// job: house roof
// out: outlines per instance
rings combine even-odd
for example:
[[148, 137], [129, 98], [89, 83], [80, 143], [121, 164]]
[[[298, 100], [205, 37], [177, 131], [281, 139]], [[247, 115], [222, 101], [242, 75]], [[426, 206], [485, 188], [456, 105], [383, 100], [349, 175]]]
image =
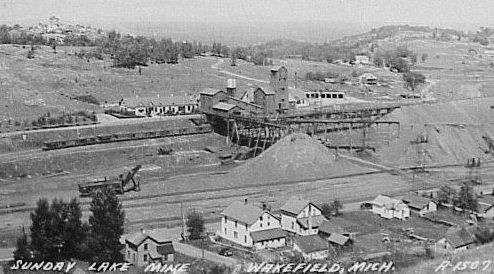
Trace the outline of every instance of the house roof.
[[349, 237], [347, 237], [338, 233], [333, 233], [326, 239], [330, 242], [335, 243], [342, 246], [346, 244], [349, 239]]
[[213, 96], [214, 95], [220, 92], [222, 92], [222, 90], [213, 88], [206, 88], [201, 91], [200, 90], [200, 94]]
[[225, 111], [229, 111], [238, 106], [231, 104], [223, 102], [219, 102], [213, 106], [213, 109], [221, 110]]
[[432, 200], [429, 199], [415, 194], [410, 194], [401, 199], [410, 207], [416, 209], [421, 209], [427, 206]]
[[295, 238], [295, 244], [300, 248], [302, 252], [307, 254], [308, 253], [316, 252], [326, 250], [330, 247], [329, 246], [328, 242], [317, 235], [310, 235], [306, 236], [299, 236]]
[[254, 93], [258, 91], [258, 90], [262, 91], [265, 95], [275, 95], [276, 93], [271, 87], [267, 86], [259, 86], [255, 89]]
[[377, 80], [377, 77], [374, 75], [370, 73], [365, 73], [360, 76], [360, 77], [368, 80]]
[[137, 232], [137, 233], [132, 234], [128, 236], [125, 240], [125, 241], [130, 243], [136, 246], [138, 246], [148, 237], [145, 233], [141, 232]]
[[253, 240], [253, 242], [257, 242], [269, 240], [282, 238], [286, 237], [286, 232], [280, 228], [275, 228], [271, 229], [263, 230], [251, 232], [250, 234]]
[[283, 211], [297, 215], [311, 202], [309, 200], [301, 199], [295, 196], [292, 196], [279, 210]]
[[161, 245], [157, 246], [157, 252], [162, 255], [174, 254], [175, 252], [174, 248], [172, 243], [168, 243]]
[[382, 195], [380, 195], [376, 197], [371, 203], [375, 205], [387, 207], [385, 208], [389, 209], [394, 209], [400, 206], [400, 204], [403, 205], [402, 201], [386, 196]]
[[448, 243], [455, 248], [458, 248], [474, 243], [475, 240], [473, 235], [467, 229], [463, 228], [456, 228], [452, 230], [448, 230], [446, 233], [445, 238]]
[[336, 233], [339, 234], [349, 234], [349, 232], [341, 227], [330, 220], [324, 220], [319, 227], [318, 230], [323, 233], [330, 234]]
[[[312, 216], [311, 218], [312, 224], [312, 228], [318, 227], [327, 219], [322, 215], [318, 215], [316, 216]], [[306, 217], [302, 218], [298, 218], [297, 221], [301, 226], [307, 229], [308, 227], [309, 229], [309, 217]]]
[[171, 242], [173, 238], [172, 234], [170, 233], [168, 229], [157, 229], [153, 230], [145, 231], [140, 231], [136, 233], [132, 234], [125, 238], [125, 242], [126, 241], [136, 246], [138, 246], [144, 242], [147, 238], [149, 238], [157, 243], [162, 243]]
[[264, 212], [263, 210], [258, 207], [238, 201], [235, 201], [226, 208], [221, 214], [230, 218], [241, 222], [249, 225], [254, 223]]
[[189, 96], [182, 96], [162, 97], [155, 97], [132, 97], [124, 98], [123, 101], [124, 105], [128, 107], [136, 107], [159, 106], [183, 105], [191, 105], [199, 103], [196, 98]]

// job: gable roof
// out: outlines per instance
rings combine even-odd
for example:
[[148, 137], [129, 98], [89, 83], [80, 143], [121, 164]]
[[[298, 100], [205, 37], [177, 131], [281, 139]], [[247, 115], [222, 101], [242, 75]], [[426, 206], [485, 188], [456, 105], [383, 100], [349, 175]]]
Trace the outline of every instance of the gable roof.
[[342, 234], [349, 234], [351, 233], [344, 229], [340, 226], [329, 220], [324, 220], [319, 227], [318, 231], [323, 233], [330, 234], [335, 234], [333, 233]]
[[259, 86], [255, 89], [254, 93], [255, 93], [260, 90], [262, 92], [266, 95], [275, 95], [276, 93], [271, 87], [267, 86]]
[[238, 106], [231, 104], [223, 102], [219, 102], [213, 106], [213, 109], [216, 109], [225, 111], [229, 111]]
[[137, 246], [141, 245], [147, 238], [149, 238], [155, 242], [160, 244], [161, 243], [171, 242], [173, 238], [172, 234], [166, 228], [164, 229], [159, 229], [144, 231], [140, 231], [136, 233], [132, 234], [125, 238], [125, 241]]
[[309, 205], [310, 201], [309, 200], [301, 199], [295, 196], [292, 196], [279, 210], [284, 211], [293, 214], [298, 215], [305, 207]]
[[428, 205], [428, 204], [433, 201], [429, 199], [415, 194], [410, 194], [401, 199], [410, 207], [416, 209], [422, 209]]
[[252, 238], [253, 242], [257, 242], [282, 238], [286, 237], [286, 232], [280, 228], [272, 228], [274, 229], [269, 229], [251, 232], [250, 234]]
[[136, 246], [138, 246], [148, 237], [145, 233], [141, 232], [137, 232], [137, 233], [132, 234], [125, 238], [125, 241], [130, 243]]
[[253, 224], [264, 212], [263, 210], [258, 207], [238, 201], [236, 201], [231, 204], [221, 213], [222, 215], [249, 225]]
[[350, 238], [337, 233], [333, 233], [326, 239], [330, 242], [335, 243], [341, 246], [344, 246], [348, 241], [349, 239]]
[[157, 252], [162, 255], [174, 254], [175, 252], [174, 248], [172, 243], [165, 243], [167, 244], [157, 246]]
[[307, 254], [308, 253], [316, 252], [326, 250], [328, 250], [329, 246], [328, 242], [316, 234], [317, 235], [300, 236], [296, 237], [295, 240], [295, 244], [300, 248], [302, 252]]
[[378, 195], [371, 203], [374, 205], [383, 206], [387, 208], [388, 209], [395, 209], [398, 207], [407, 206], [405, 205], [404, 205], [402, 201], [383, 195]]
[[202, 90], [201, 89], [200, 94], [209, 95], [211, 96], [217, 94], [217, 93], [222, 92], [222, 90], [213, 88], [206, 88]]
[[[320, 226], [326, 219], [323, 215], [318, 215], [316, 216], [312, 216], [311, 218], [312, 224], [312, 228], [316, 228]], [[307, 229], [308, 227], [309, 229], [309, 217], [306, 217], [302, 218], [298, 218], [297, 221], [301, 226]]]
[[468, 230], [464, 228], [460, 228], [460, 229], [457, 228], [452, 230], [448, 230], [446, 233], [445, 238], [448, 243], [455, 248], [459, 248], [473, 243], [475, 242], [475, 239], [473, 235]]

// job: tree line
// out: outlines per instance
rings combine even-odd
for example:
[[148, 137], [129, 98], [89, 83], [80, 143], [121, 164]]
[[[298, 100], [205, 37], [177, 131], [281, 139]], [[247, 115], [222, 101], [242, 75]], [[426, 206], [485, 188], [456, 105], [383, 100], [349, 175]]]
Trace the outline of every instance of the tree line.
[[57, 261], [75, 259], [98, 262], [120, 262], [124, 259], [121, 250], [120, 238], [124, 231], [124, 221], [125, 215], [120, 202], [114, 192], [108, 188], [94, 192], [90, 206], [91, 214], [87, 223], [82, 221], [82, 212], [78, 200], [74, 198], [70, 202], [66, 202], [61, 199], [55, 199], [50, 203], [45, 199], [40, 199], [35, 210], [30, 215], [32, 223], [30, 229], [30, 238], [25, 232], [17, 241], [17, 245], [14, 255], [15, 260], [44, 261], [42, 260]]

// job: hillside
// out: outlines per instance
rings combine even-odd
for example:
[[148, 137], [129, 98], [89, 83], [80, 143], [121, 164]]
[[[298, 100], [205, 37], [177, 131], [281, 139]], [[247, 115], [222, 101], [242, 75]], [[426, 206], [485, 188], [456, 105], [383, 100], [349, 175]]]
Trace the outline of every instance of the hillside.
[[[425, 273], [453, 273], [453, 267], [460, 262], [479, 262], [478, 268], [471, 267], [470, 263], [468, 267], [461, 271], [461, 273], [493, 273], [494, 269], [492, 264], [492, 260], [494, 245], [494, 243], [490, 243], [461, 253], [454, 254], [447, 258], [443, 257], [439, 257], [433, 260], [425, 262], [410, 268], [399, 270], [398, 273], [408, 274]], [[446, 260], [450, 260], [452, 266], [450, 266], [443, 268], [439, 268]]]

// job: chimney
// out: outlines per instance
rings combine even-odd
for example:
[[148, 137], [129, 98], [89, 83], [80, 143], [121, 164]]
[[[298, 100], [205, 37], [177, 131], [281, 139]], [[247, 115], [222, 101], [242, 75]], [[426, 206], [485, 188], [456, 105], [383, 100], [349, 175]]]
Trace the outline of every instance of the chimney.
[[262, 210], [265, 211], [268, 209], [266, 202], [262, 202]]
[[248, 201], [248, 199], [246, 197], [244, 200], [244, 204], [247, 205]]
[[308, 212], [309, 210], [308, 214], [309, 212], [308, 221], [309, 231], [309, 235], [311, 234], [312, 226], [312, 214], [311, 210], [312, 211], [311, 205], [309, 202], [309, 207]]

